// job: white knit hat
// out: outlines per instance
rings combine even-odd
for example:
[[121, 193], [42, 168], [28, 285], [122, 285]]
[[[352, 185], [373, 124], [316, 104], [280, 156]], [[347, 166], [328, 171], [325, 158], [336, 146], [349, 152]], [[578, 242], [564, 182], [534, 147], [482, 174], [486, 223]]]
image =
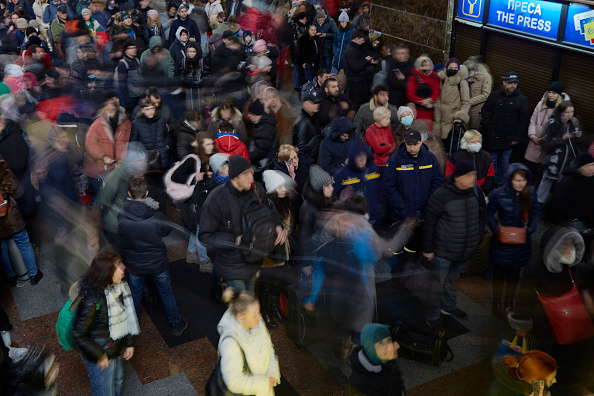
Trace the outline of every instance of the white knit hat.
[[217, 153], [213, 155], [209, 158], [209, 163], [211, 170], [215, 173], [219, 172], [218, 171], [224, 164], [229, 162], [229, 155], [225, 153]]
[[349, 17], [346, 11], [344, 10], [342, 10], [341, 14], [339, 16], [338, 21], [341, 22], [349, 22]]
[[267, 170], [263, 172], [263, 181], [265, 185], [267, 193], [272, 193], [276, 191], [276, 189], [280, 187], [284, 184], [288, 188], [294, 188], [295, 183], [289, 176], [284, 173], [280, 171], [271, 170]]
[[400, 106], [397, 111], [397, 115], [400, 120], [401, 117], [403, 113], [409, 112], [414, 119], [415, 114], [410, 107], [404, 106]]

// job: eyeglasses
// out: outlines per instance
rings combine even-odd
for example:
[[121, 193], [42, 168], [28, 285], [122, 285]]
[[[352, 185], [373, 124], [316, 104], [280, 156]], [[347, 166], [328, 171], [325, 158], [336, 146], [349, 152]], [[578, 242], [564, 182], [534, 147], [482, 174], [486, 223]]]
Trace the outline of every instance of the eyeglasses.
[[297, 163], [299, 160], [300, 159], [297, 156], [289, 158], [290, 159], [286, 162], [293, 163]]

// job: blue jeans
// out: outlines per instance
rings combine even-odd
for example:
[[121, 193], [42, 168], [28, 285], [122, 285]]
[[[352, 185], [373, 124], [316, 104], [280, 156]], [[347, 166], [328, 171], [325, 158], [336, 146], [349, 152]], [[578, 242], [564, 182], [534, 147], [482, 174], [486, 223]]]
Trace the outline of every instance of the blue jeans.
[[496, 150], [490, 151], [495, 172], [495, 185], [503, 185], [505, 182], [505, 176], [507, 172], [509, 166], [509, 162], [512, 152], [512, 148], [507, 150]]
[[123, 379], [123, 367], [121, 358], [119, 357], [115, 359], [109, 360], [109, 366], [105, 369], [99, 369], [96, 362], [87, 361], [84, 357], [82, 359], [88, 374], [91, 384], [93, 396], [119, 396]]
[[143, 275], [138, 275], [128, 274], [128, 284], [131, 290], [135, 308], [138, 316], [139, 315], [142, 295], [145, 277], [152, 276], [153, 279], [157, 287], [166, 311], [167, 316], [169, 323], [176, 324], [180, 322], [181, 318], [173, 292], [171, 285], [171, 281], [169, 269], [167, 269], [159, 274]]
[[197, 252], [200, 261], [206, 261], [208, 258], [207, 250], [200, 242], [198, 238], [199, 226], [198, 224], [196, 232], [190, 235], [188, 248], [188, 252]]
[[244, 291], [255, 292], [255, 286], [256, 280], [259, 274], [259, 270], [255, 275], [248, 279], [242, 280], [225, 280], [227, 287], [233, 287], [237, 293]]
[[433, 268], [436, 279], [439, 283], [439, 287], [434, 303], [427, 309], [426, 320], [431, 321], [439, 319], [441, 309], [452, 313], [457, 307], [456, 303], [457, 291], [455, 284], [457, 281], [464, 263], [463, 261], [450, 261], [446, 259], [435, 256], [433, 262]]
[[[10, 236], [14, 241], [21, 253], [24, 262], [27, 268], [28, 275], [31, 277], [37, 275], [38, 269], [36, 263], [34, 251], [30, 243], [28, 234], [25, 228], [23, 230]], [[8, 248], [5, 241], [1, 239], [0, 244], [2, 254], [1, 259], [3, 269], [6, 277], [9, 278], [16, 275], [13, 270], [8, 251]]]
[[293, 78], [294, 88], [298, 89], [301, 85], [300, 83], [299, 68], [297, 64], [294, 65], [294, 69]]
[[324, 57], [322, 60], [322, 67], [324, 68], [331, 69], [332, 65], [332, 56], [328, 56], [330, 57]]

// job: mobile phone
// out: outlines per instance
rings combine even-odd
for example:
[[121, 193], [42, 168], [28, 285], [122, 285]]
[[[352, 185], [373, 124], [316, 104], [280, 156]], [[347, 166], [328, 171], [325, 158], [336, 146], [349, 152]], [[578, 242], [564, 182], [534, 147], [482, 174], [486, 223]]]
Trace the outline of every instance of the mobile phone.
[[241, 61], [239, 64], [239, 67], [243, 67], [246, 63], [245, 61]]
[[532, 382], [534, 396], [539, 396], [542, 388], [543, 391], [541, 394], [546, 395], [548, 391], [547, 382], [546, 380], [538, 380]]
[[571, 134], [576, 134], [580, 131], [577, 129], [576, 129], [572, 132], [569, 133]]

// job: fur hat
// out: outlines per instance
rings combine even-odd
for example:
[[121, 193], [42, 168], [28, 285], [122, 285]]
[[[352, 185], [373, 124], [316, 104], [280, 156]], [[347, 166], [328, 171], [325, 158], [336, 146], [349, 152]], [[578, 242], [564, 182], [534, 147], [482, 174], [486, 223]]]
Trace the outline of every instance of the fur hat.
[[309, 172], [310, 180], [310, 185], [314, 191], [318, 192], [322, 190], [324, 186], [332, 182], [332, 176], [322, 168], [317, 165], [312, 165]]
[[267, 51], [267, 44], [265, 40], [261, 39], [260, 39], [256, 41], [253, 47], [253, 52], [256, 53]]
[[233, 179], [237, 177], [242, 173], [252, 168], [252, 166], [250, 162], [242, 156], [238, 155], [233, 155], [229, 160], [229, 179]]

